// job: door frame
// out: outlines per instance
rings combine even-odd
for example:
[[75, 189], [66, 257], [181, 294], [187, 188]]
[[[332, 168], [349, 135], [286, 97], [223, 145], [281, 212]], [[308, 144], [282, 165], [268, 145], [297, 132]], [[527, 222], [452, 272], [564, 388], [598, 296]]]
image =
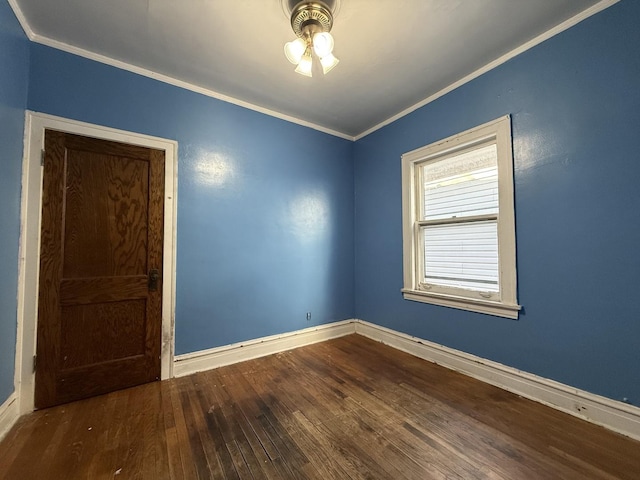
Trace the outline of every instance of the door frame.
[[18, 266], [17, 333], [15, 367], [15, 390], [17, 394], [20, 415], [34, 411], [35, 376], [33, 362], [36, 351], [38, 296], [43, 167], [41, 163], [45, 129], [55, 130], [73, 134], [126, 143], [165, 151], [165, 183], [164, 206], [163, 263], [162, 343], [161, 352], [161, 380], [173, 377], [175, 302], [175, 280], [177, 197], [177, 152], [179, 144], [175, 141], [101, 126], [26, 110], [25, 115], [25, 127], [21, 201], [21, 222]]

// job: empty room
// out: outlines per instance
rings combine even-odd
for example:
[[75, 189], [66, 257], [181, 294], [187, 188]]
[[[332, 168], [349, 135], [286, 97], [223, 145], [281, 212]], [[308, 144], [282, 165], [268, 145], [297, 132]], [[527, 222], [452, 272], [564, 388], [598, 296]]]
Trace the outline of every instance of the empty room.
[[636, 0], [113, 0], [0, 0], [0, 271], [0, 480], [47, 479], [640, 479], [640, 153], [640, 3]]

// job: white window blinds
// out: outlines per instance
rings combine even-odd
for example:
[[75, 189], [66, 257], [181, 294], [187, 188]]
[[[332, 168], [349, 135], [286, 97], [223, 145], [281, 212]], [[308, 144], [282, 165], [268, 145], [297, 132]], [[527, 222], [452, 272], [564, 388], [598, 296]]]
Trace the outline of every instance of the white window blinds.
[[424, 237], [424, 246], [425, 250], [424, 261], [425, 283], [484, 291], [498, 291], [498, 256], [497, 225], [495, 221], [445, 225], [438, 225], [425, 228]]
[[423, 261], [423, 283], [482, 291], [499, 292], [498, 233], [497, 229], [498, 215], [498, 180], [497, 149], [495, 144], [478, 146], [463, 153], [427, 162], [421, 167], [422, 187], [422, 215], [421, 230], [424, 248]]

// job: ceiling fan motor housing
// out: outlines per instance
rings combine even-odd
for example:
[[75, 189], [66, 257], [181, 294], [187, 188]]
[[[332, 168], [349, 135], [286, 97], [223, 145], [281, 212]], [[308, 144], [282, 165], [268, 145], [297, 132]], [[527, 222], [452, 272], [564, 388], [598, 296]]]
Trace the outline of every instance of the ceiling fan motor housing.
[[291, 14], [291, 26], [296, 35], [300, 37], [304, 37], [321, 32], [330, 32], [333, 24], [333, 15], [328, 5], [320, 1], [302, 1], [293, 8]]

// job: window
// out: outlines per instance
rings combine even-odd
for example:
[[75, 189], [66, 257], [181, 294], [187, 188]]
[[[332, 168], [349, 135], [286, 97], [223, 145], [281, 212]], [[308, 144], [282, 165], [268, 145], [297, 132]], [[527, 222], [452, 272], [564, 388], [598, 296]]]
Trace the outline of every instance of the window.
[[402, 155], [404, 287], [402, 291], [405, 299], [474, 311], [516, 319], [520, 308], [516, 296], [515, 231], [510, 117], [506, 116], [449, 138]]

